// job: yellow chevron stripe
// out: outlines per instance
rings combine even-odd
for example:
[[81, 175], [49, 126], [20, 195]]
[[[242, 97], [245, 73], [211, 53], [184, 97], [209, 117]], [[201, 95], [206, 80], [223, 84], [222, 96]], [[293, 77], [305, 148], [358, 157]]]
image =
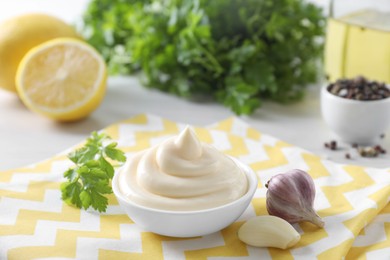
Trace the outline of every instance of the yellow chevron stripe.
[[120, 149], [126, 153], [132, 152], [136, 152], [147, 149], [150, 147], [150, 142], [148, 138], [144, 137], [138, 137], [137, 140], [136, 144], [133, 146], [120, 147]]
[[364, 228], [360, 231], [359, 235], [365, 235], [365, 229]]
[[[130, 253], [107, 250], [100, 249], [99, 254], [99, 259], [128, 259], [135, 260], [154, 259], [158, 260], [159, 259], [163, 259], [162, 246], [162, 242], [167, 241], [172, 241], [183, 240], [185, 239], [167, 237], [158, 235], [148, 232], [141, 232], [142, 242], [142, 253]], [[193, 237], [188, 239], [194, 239]]]
[[[143, 253], [130, 253], [120, 252], [108, 250], [100, 250], [99, 259], [132, 259], [136, 260], [141, 259], [163, 259], [162, 250], [162, 246], [161, 241], [156, 235], [149, 233], [141, 233], [143, 243], [142, 244], [142, 249]], [[148, 240], [148, 243], [143, 242]]]
[[308, 168], [308, 172], [311, 176], [314, 179], [327, 176], [331, 175], [329, 173], [322, 163], [322, 159], [319, 157], [311, 154], [305, 153], [303, 153], [302, 156], [303, 159], [307, 165], [309, 169]]
[[42, 220], [46, 220], [68, 222], [80, 222], [80, 210], [76, 208], [68, 206], [64, 203], [61, 213], [51, 212], [46, 212], [22, 209], [19, 212], [15, 225], [0, 225], [0, 235], [4, 236], [7, 235], [20, 235], [25, 234], [30, 235], [34, 234], [37, 221]]
[[352, 219], [347, 220], [342, 223], [352, 232], [353, 232], [354, 236], [357, 236], [359, 232], [363, 227], [364, 229], [365, 224], [368, 224], [376, 214], [377, 210], [373, 209], [367, 209], [361, 212]]
[[218, 130], [219, 130], [227, 132], [231, 132], [232, 127], [234, 122], [234, 118], [232, 117], [230, 118], [229, 118], [225, 120], [221, 121], [216, 124], [217, 125], [212, 128]]
[[119, 138], [119, 125], [113, 125], [109, 127], [105, 129], [104, 128], [104, 133], [105, 133], [114, 140], [118, 140]]
[[211, 144], [213, 141], [212, 137], [209, 130], [204, 128], [194, 127], [195, 132], [197, 136], [198, 136], [201, 141], [206, 143]]
[[386, 195], [390, 194], [390, 187], [387, 186], [369, 196], [373, 201], [376, 201], [377, 207], [375, 208], [370, 208], [363, 211], [352, 219], [351, 219], [344, 222], [342, 223], [347, 226], [354, 234], [356, 236], [358, 235], [360, 230], [364, 230], [365, 225], [371, 222], [374, 217], [384, 208], [387, 202], [387, 197]]
[[119, 126], [125, 124], [142, 125], [146, 125], [148, 122], [148, 118], [146, 114], [142, 114], [133, 117], [129, 119], [124, 120], [119, 122], [118, 123], [105, 128], [103, 131], [112, 138], [112, 139], [117, 140], [120, 138], [119, 133]]
[[369, 196], [369, 198], [376, 202], [378, 206], [378, 210], [381, 210], [381, 214], [390, 212], [390, 208], [387, 206], [386, 206], [388, 202], [388, 194], [390, 194], [390, 187], [388, 184], [387, 186], [381, 189], [373, 194]]
[[385, 240], [368, 246], [356, 247], [352, 247], [348, 253], [345, 260], [366, 259], [365, 254], [368, 252], [382, 249], [390, 247], [390, 223], [385, 222], [384, 224], [383, 222], [383, 230], [384, 228], [386, 234], [386, 238]]
[[349, 184], [353, 184], [353, 188], [357, 189], [359, 188], [363, 188], [375, 184], [374, 180], [366, 173], [364, 168], [359, 166], [354, 166], [350, 165], [352, 166], [345, 166], [344, 169], [350, 176], [354, 179], [352, 183]]
[[44, 161], [33, 166], [29, 167], [24, 167], [12, 170], [2, 171], [0, 174], [0, 182], [10, 182], [11, 179], [13, 175], [18, 173], [29, 174], [29, 173], [34, 174], [38, 173], [43, 174], [49, 174], [51, 173], [52, 163], [55, 162], [59, 161], [66, 160], [66, 156], [64, 155], [59, 155]]
[[264, 145], [264, 149], [270, 159], [254, 163], [250, 165], [255, 171], [268, 169], [285, 165], [289, 163], [282, 151], [282, 149], [286, 147], [290, 147], [290, 145], [286, 143], [282, 142], [278, 142], [273, 146]]
[[[125, 252], [116, 251], [101, 249], [99, 251], [99, 259], [103, 259], [101, 260], [108, 259], [112, 259], [129, 260], [148, 259], [150, 259], [163, 260], [163, 256], [162, 254], [158, 256], [154, 255], [152, 256], [154, 257], [150, 257], [150, 253], [148, 256], [150, 258], [143, 258], [144, 256], [144, 254], [140, 253], [138, 255], [132, 254], [134, 255], [129, 255], [129, 254]], [[157, 246], [156, 249], [156, 250], [160, 250]]]
[[345, 256], [353, 241], [353, 239], [349, 239], [338, 245], [335, 245], [333, 248], [329, 249], [322, 253], [318, 255], [317, 254], [317, 259], [320, 260], [326, 260], [335, 259], [335, 256]]
[[255, 198], [253, 199], [251, 204], [253, 208], [254, 209], [257, 216], [264, 215], [268, 215], [268, 212], [266, 208], [266, 198]]
[[292, 260], [294, 259], [289, 250], [284, 250], [276, 248], [268, 248], [269, 254], [271, 255], [272, 259], [279, 259], [288, 260]]
[[231, 149], [230, 150], [222, 151], [225, 153], [232, 156], [237, 157], [248, 154], [248, 150], [244, 141], [242, 138], [234, 135], [228, 135], [228, 138], [231, 145]]
[[113, 239], [120, 239], [120, 225], [125, 224], [134, 224], [134, 223], [126, 214], [123, 214], [119, 215], [104, 215], [100, 216], [100, 222], [101, 220], [100, 227], [100, 233], [98, 237], [108, 238]]
[[187, 260], [195, 260], [202, 259], [206, 260], [211, 257], [235, 256], [239, 257], [240, 256], [248, 256], [248, 253], [246, 245], [238, 239], [237, 234], [239, 228], [244, 222], [236, 222], [221, 231], [223, 237], [225, 242], [224, 246], [196, 250], [186, 251], [185, 254]]
[[[344, 191], [339, 191], [340, 186], [339, 186], [334, 187], [330, 186], [324, 187], [324, 185], [321, 189], [328, 199], [329, 203], [331, 204], [330, 207], [332, 210], [323, 209], [318, 211], [319, 215], [323, 217], [336, 215], [345, 212], [352, 210], [353, 210], [353, 208], [350, 204], [348, 200], [343, 196]], [[344, 189], [347, 190], [351, 187], [347, 184], [344, 184]]]
[[247, 130], [246, 137], [250, 139], [256, 140], [256, 141], [260, 140], [262, 135], [260, 135], [262, 134], [255, 129], [250, 127]]
[[108, 200], [108, 204], [111, 205], [119, 205], [118, 201], [113, 193], [111, 194], [107, 194], [106, 196]]
[[76, 258], [76, 244], [70, 244], [65, 240], [61, 242], [61, 247], [39, 246], [20, 247], [12, 249], [8, 251], [8, 259], [31, 259], [42, 258], [53, 257]]
[[177, 134], [179, 131], [178, 127], [176, 123], [168, 120], [163, 120], [164, 130], [162, 131], [158, 131], [158, 133], [155, 133], [154, 136], [156, 136], [168, 134]]
[[59, 189], [60, 183], [44, 181], [30, 181], [26, 192], [19, 192], [0, 190], [0, 196], [11, 198], [26, 200], [39, 201], [43, 201], [44, 199], [45, 194], [48, 189], [52, 189], [55, 190]]
[[324, 228], [319, 228], [311, 223], [307, 222], [300, 222], [299, 225], [303, 232], [303, 234], [301, 234], [301, 239], [298, 243], [297, 246], [302, 247], [302, 246], [306, 246], [312, 243], [320, 240], [325, 238], [329, 235], [328, 234]]
[[100, 231], [84, 231], [64, 230], [58, 229], [56, 237], [55, 245], [51, 246], [22, 247], [17, 248], [16, 252], [10, 250], [9, 254], [10, 258], [14, 255], [21, 259], [28, 259], [32, 254], [35, 258], [56, 257], [68, 257], [72, 258], [76, 257], [77, 239], [81, 237], [116, 239], [120, 239], [120, 224], [129, 224], [133, 223], [128, 217], [127, 215], [100, 215]]
[[374, 181], [365, 173], [364, 168], [356, 166], [345, 166], [343, 169], [354, 179], [350, 182], [336, 186], [322, 186], [321, 189], [328, 199], [328, 200], [331, 205], [331, 210], [326, 209], [319, 211], [320, 215], [324, 217], [338, 214], [349, 211], [353, 209], [348, 200], [344, 197], [344, 193], [351, 191], [368, 186], [374, 184]]
[[381, 214], [383, 214], [390, 213], [390, 204], [388, 204], [382, 209]]
[[123, 120], [115, 124], [109, 126], [104, 129], [104, 132], [109, 135], [112, 139], [119, 139], [119, 126], [125, 124], [142, 125], [146, 125], [148, 122], [148, 118], [146, 114], [140, 114], [129, 119]]
[[[123, 120], [116, 124], [114, 125], [129, 124], [140, 125], [144, 125], [148, 124], [149, 121], [148, 116], [147, 114], [138, 114], [140, 115], [136, 115], [128, 119]], [[107, 129], [106, 127], [105, 129]]]

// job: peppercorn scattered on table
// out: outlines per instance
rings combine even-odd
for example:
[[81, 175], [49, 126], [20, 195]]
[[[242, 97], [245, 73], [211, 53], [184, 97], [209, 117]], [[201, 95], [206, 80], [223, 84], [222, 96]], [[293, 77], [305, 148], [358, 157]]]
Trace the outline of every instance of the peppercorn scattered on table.
[[[390, 178], [389, 169], [380, 169], [338, 164], [323, 159], [300, 148], [291, 145], [271, 136], [259, 132], [242, 121], [234, 117], [216, 123], [207, 127], [194, 127], [196, 133], [202, 141], [211, 144], [224, 153], [237, 158], [252, 168], [258, 176], [259, 184], [251, 204], [237, 221], [223, 230], [206, 236], [183, 239], [166, 237], [150, 233], [133, 223], [119, 206], [114, 196], [110, 195], [107, 213], [99, 213], [92, 210], [84, 211], [68, 205], [61, 200], [60, 185], [63, 180], [63, 172], [71, 165], [66, 155], [70, 150], [42, 162], [22, 168], [0, 172], [0, 259], [62, 258], [93, 259], [196, 259], [216, 257], [220, 259], [243, 257], [247, 259], [342, 259], [385, 259], [390, 258], [390, 241], [388, 237], [390, 208], [387, 204], [390, 193]], [[316, 187], [316, 194], [314, 208], [325, 223], [323, 229], [306, 222], [293, 225], [301, 237], [298, 243], [288, 249], [252, 247], [239, 240], [237, 232], [244, 222], [256, 216], [268, 215], [265, 203], [266, 183], [271, 177], [291, 169], [300, 169], [309, 173]], [[118, 142], [118, 146], [130, 158], [135, 152], [145, 149], [178, 133], [186, 125], [148, 114], [142, 114], [110, 126], [102, 130]]]

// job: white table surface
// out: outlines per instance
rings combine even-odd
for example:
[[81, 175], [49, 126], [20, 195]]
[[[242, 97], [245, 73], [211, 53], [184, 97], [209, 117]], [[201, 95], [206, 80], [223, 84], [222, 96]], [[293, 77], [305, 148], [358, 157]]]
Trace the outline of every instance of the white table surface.
[[[87, 119], [79, 122], [69, 123], [58, 123], [27, 110], [15, 94], [0, 89], [0, 170], [6, 170], [24, 166], [46, 159], [84, 140], [92, 131], [101, 129], [113, 123], [141, 113], [151, 113], [172, 120], [200, 126], [207, 125], [235, 115], [222, 105], [210, 101], [204, 102], [185, 100], [168, 94], [142, 87], [136, 77], [111, 77], [108, 81], [108, 89], [107, 94], [100, 107]], [[283, 105], [267, 102], [250, 117], [240, 117], [245, 121], [263, 133], [269, 134], [289, 143], [303, 148], [309, 151], [337, 162], [383, 168], [390, 167], [390, 155], [386, 154], [376, 158], [362, 158], [357, 155], [348, 160], [343, 157], [350, 149], [348, 145], [341, 143], [342, 149], [333, 152], [323, 147], [325, 142], [336, 139], [326, 126], [321, 117], [319, 102], [319, 96], [320, 82], [308, 88], [305, 99], [298, 103], [291, 105]], [[14, 0], [12, 1], [0, 1], [0, 22], [14, 15], [31, 11], [51, 13], [68, 22], [73, 22], [79, 17], [88, 1], [84, 0]], [[386, 131], [387, 138], [383, 139], [381, 145], [390, 152], [390, 131]], [[328, 2], [319, 0], [320, 5]]]

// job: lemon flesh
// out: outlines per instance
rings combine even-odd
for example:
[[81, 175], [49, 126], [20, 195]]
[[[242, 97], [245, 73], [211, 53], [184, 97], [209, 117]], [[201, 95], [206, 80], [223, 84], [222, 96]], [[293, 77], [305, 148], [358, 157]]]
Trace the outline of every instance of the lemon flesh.
[[83, 118], [87, 116], [98, 107], [104, 97], [106, 85], [106, 67], [104, 61], [98, 52], [85, 42], [78, 40], [67, 38], [58, 38], [39, 45], [29, 51], [21, 61], [17, 71], [16, 80], [17, 90], [22, 101], [28, 108], [39, 113], [59, 121], [74, 121]]
[[16, 92], [15, 83], [15, 76], [18, 65], [25, 54], [32, 48], [46, 41], [59, 37], [69, 37], [80, 38], [72, 27], [55, 17], [44, 14], [32, 13], [14, 17], [0, 24], [0, 88]]

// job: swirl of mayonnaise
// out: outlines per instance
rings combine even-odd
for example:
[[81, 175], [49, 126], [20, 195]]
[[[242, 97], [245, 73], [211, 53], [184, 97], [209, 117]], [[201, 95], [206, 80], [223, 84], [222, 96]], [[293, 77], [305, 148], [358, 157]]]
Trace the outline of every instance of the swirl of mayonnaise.
[[168, 210], [185, 211], [206, 209], [224, 205], [241, 197], [248, 191], [248, 180], [243, 170], [230, 158], [211, 146], [200, 142], [191, 128], [187, 127], [176, 137], [171, 138], [156, 146], [138, 153], [125, 164], [118, 177], [119, 189], [126, 199], [141, 205], [152, 208]]

